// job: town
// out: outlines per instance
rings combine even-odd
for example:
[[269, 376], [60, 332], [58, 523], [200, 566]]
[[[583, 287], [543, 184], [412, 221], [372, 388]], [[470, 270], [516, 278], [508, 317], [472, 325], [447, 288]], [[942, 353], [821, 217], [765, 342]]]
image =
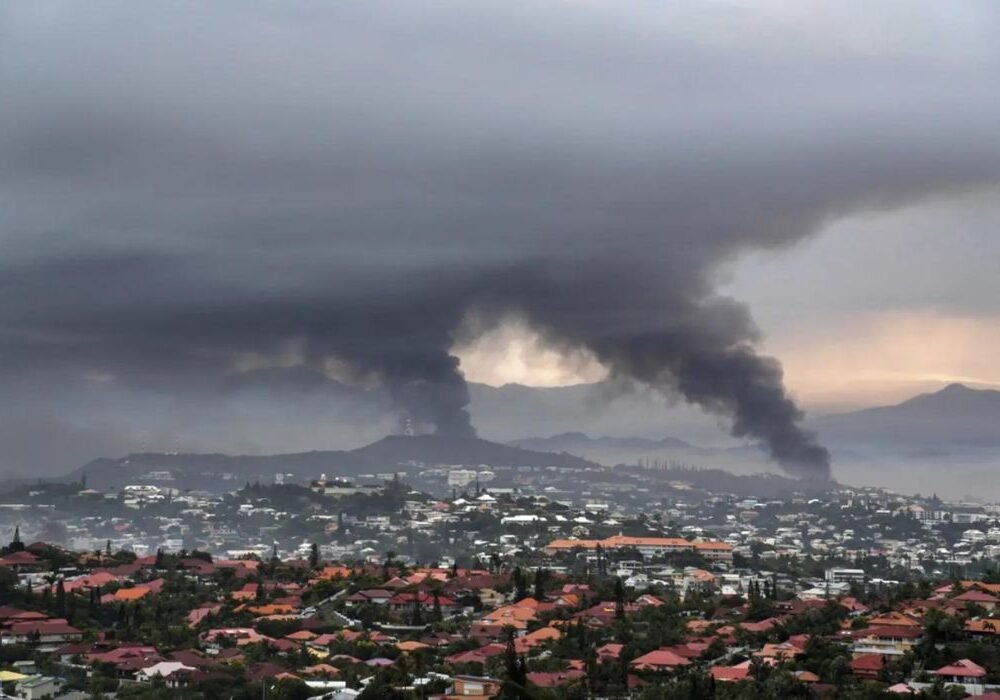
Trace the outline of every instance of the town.
[[1000, 700], [1000, 282], [1000, 2], [719, 0], [614, 2], [477, 0], [391, 1], [0, 0], [0, 700], [959, 700]]
[[768, 476], [741, 477], [671, 465], [606, 468], [523, 467], [410, 464], [374, 474], [300, 479], [286, 473], [224, 493], [187, 491], [161, 471], [114, 491], [100, 491], [81, 481], [41, 482], [5, 493], [0, 524], [11, 537], [0, 558], [0, 679], [4, 692], [23, 698], [366, 698], [661, 698], [991, 696], [1000, 686], [1000, 507]]

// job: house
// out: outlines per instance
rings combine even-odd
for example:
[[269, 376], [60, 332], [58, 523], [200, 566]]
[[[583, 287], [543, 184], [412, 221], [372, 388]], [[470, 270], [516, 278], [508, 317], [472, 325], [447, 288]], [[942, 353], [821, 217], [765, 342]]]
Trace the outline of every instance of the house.
[[818, 684], [821, 679], [817, 674], [807, 670], [800, 670], [794, 672], [795, 677], [801, 682], [807, 684]]
[[483, 588], [478, 590], [478, 596], [481, 603], [484, 607], [497, 607], [503, 604], [505, 597], [503, 594], [492, 588]]
[[555, 627], [548, 626], [540, 628], [521, 637], [516, 638], [514, 644], [515, 648], [515, 652], [522, 655], [527, 653], [532, 649], [548, 642], [560, 639], [562, 636], [561, 632]]
[[151, 666], [139, 670], [136, 674], [136, 680], [140, 682], [150, 683], [157, 677], [168, 679], [168, 685], [170, 685], [169, 680], [172, 675], [180, 671], [194, 672], [195, 668], [178, 661], [161, 661]]
[[579, 682], [586, 678], [586, 671], [578, 669], [566, 669], [568, 670], [555, 672], [533, 672], [527, 674], [527, 680], [533, 685], [540, 688], [552, 688]]
[[710, 673], [713, 679], [717, 682], [739, 682], [745, 680], [749, 677], [750, 667], [750, 662], [748, 661], [732, 666], [715, 666], [710, 669]]
[[367, 604], [382, 605], [387, 603], [394, 594], [393, 592], [385, 589], [366, 589], [351, 595], [345, 598], [345, 607], [352, 608], [361, 605]]
[[300, 668], [299, 672], [307, 676], [319, 678], [335, 678], [341, 675], [340, 670], [329, 664], [321, 663], [311, 666]]
[[398, 592], [387, 600], [386, 604], [390, 609], [400, 613], [411, 611], [418, 605], [424, 611], [432, 611], [435, 607], [439, 607], [443, 615], [455, 614], [462, 607], [445, 595], [436, 595], [422, 591], [416, 592]]
[[522, 630], [526, 628], [526, 624], [522, 623], [520, 626], [513, 624], [502, 624], [488, 621], [486, 622], [475, 622], [471, 625], [468, 633], [468, 637], [481, 643], [494, 642], [506, 639], [509, 629]]
[[469, 700], [486, 700], [495, 696], [500, 692], [501, 684], [498, 680], [486, 677], [459, 675], [453, 678], [453, 685], [450, 692], [444, 695], [430, 696], [430, 700], [450, 700], [454, 699]]
[[607, 643], [596, 649], [596, 657], [598, 662], [611, 661], [617, 661], [620, 657], [621, 652], [624, 647], [624, 644], [614, 643]]
[[242, 646], [262, 642], [270, 642], [272, 639], [259, 633], [254, 628], [218, 628], [209, 630], [202, 635], [202, 640], [207, 643], [216, 643], [220, 641], [224, 641], [234, 643], [238, 646]]
[[119, 589], [115, 593], [102, 595], [100, 600], [102, 604], [111, 604], [125, 602], [125, 603], [138, 601], [147, 596], [152, 594], [152, 590], [148, 588], [136, 586], [137, 587], [123, 588]]
[[169, 660], [179, 662], [190, 667], [203, 670], [213, 668], [219, 664], [216, 659], [194, 649], [183, 649], [169, 653]]
[[11, 606], [3, 605], [5, 606], [0, 606], [0, 623], [4, 623], [11, 619], [15, 618], [25, 612], [24, 610]]
[[970, 619], [965, 622], [965, 630], [974, 638], [979, 640], [992, 638], [996, 638], [1000, 633], [1000, 619]]
[[483, 620], [503, 626], [510, 626], [520, 629], [525, 629], [528, 623], [535, 620], [537, 616], [536, 610], [530, 607], [516, 606], [505, 606], [488, 613]]
[[891, 611], [879, 615], [869, 620], [868, 623], [870, 627], [920, 627], [919, 621], [910, 616], [901, 612]]
[[870, 628], [862, 631], [852, 648], [852, 653], [856, 656], [867, 654], [880, 654], [890, 656], [901, 656], [911, 649], [923, 636], [922, 630], [918, 627], [887, 627]]
[[504, 653], [506, 649], [506, 644], [494, 643], [475, 649], [456, 653], [445, 658], [445, 662], [454, 665], [469, 663], [474, 663], [485, 664], [490, 658]]
[[839, 599], [838, 603], [848, 611], [849, 616], [856, 617], [869, 613], [869, 608], [855, 598], [850, 596]]
[[781, 623], [780, 619], [774, 617], [754, 622], [742, 622], [738, 624], [738, 627], [747, 632], [755, 634], [768, 632]]
[[634, 659], [629, 665], [633, 670], [664, 672], [671, 672], [691, 664], [689, 660], [668, 649], [662, 648], [650, 652]]
[[885, 663], [885, 657], [880, 654], [863, 654], [854, 658], [850, 663], [850, 668], [853, 675], [864, 680], [878, 680], [879, 675]]
[[0, 635], [4, 643], [40, 644], [44, 645], [53, 644], [63, 644], [80, 641], [82, 637], [82, 632], [68, 623], [65, 619], [48, 619], [13, 623], [8, 629], [0, 631]]
[[774, 659], [778, 661], [783, 661], [790, 660], [802, 655], [805, 652], [800, 648], [789, 642], [783, 642], [781, 643], [770, 643], [764, 644], [761, 650], [753, 655], [757, 657], [768, 659]]
[[186, 618], [189, 626], [192, 629], [196, 628], [200, 623], [208, 617], [221, 611], [222, 606], [218, 604], [208, 604], [201, 607], [192, 609], [188, 614]]
[[970, 589], [952, 599], [952, 602], [959, 603], [966, 607], [973, 605], [979, 606], [989, 611], [993, 611], [1000, 602], [1000, 598], [985, 592], [974, 589]]
[[118, 676], [124, 678], [131, 678], [137, 675], [141, 670], [167, 660], [152, 646], [125, 645], [104, 651], [95, 651], [84, 655], [85, 660], [90, 664], [101, 663], [113, 666]]
[[61, 686], [61, 681], [56, 678], [47, 676], [38, 675], [19, 681], [16, 686], [16, 692], [18, 696], [24, 700], [38, 700], [53, 697], [59, 693]]
[[316, 577], [316, 580], [326, 580], [345, 579], [350, 577], [352, 572], [350, 568], [343, 566], [325, 566], [322, 570]]
[[932, 672], [946, 683], [952, 683], [964, 685], [980, 685], [984, 683], [987, 673], [985, 669], [977, 664], [968, 659], [961, 659], [949, 665], [940, 668]]
[[17, 571], [27, 571], [36, 570], [42, 567], [44, 563], [39, 557], [30, 552], [21, 550], [0, 557], [0, 566], [8, 567]]
[[285, 639], [299, 643], [306, 643], [312, 641], [318, 637], [317, 634], [306, 629], [302, 629], [285, 636]]

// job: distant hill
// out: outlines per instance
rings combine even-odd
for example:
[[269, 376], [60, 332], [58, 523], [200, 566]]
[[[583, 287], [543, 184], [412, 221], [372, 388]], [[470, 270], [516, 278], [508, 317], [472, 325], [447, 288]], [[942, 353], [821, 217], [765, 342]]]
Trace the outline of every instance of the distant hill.
[[933, 447], [1000, 447], [1000, 391], [974, 389], [961, 384], [952, 384], [936, 392], [919, 395], [896, 405], [873, 408], [816, 418], [811, 423], [823, 440], [835, 445], [849, 444], [887, 444], [904, 445], [914, 450], [925, 451]]
[[672, 437], [656, 440], [637, 437], [591, 437], [581, 432], [569, 432], [547, 437], [532, 437], [515, 440], [507, 443], [516, 447], [547, 452], [564, 452], [577, 455], [606, 465], [627, 464], [635, 464], [641, 459], [679, 459], [688, 460], [694, 457], [705, 457], [708, 452], [685, 441]]
[[479, 439], [451, 438], [433, 435], [420, 436], [390, 436], [354, 451], [323, 451], [259, 456], [253, 455], [233, 456], [222, 454], [139, 453], [116, 459], [97, 459], [67, 475], [64, 480], [78, 481], [86, 474], [88, 485], [99, 490], [131, 484], [151, 483], [165, 485], [177, 484], [189, 489], [228, 490], [237, 488], [248, 481], [272, 481], [277, 473], [292, 474], [296, 480], [315, 478], [321, 474], [351, 476], [366, 473], [389, 472], [411, 464], [429, 464], [507, 466], [553, 466], [583, 468], [594, 466], [592, 462], [567, 454], [557, 454], [523, 449]]
[[473, 383], [469, 385], [471, 400], [470, 409], [474, 422], [481, 434], [495, 440], [509, 443], [530, 436], [548, 436], [578, 431], [591, 435], [615, 435], [659, 438], [669, 425], [671, 432], [694, 441], [706, 441], [719, 438], [717, 420], [698, 409], [680, 402], [671, 402], [657, 392], [642, 389], [630, 390], [611, 381], [597, 383], [555, 387], [531, 387], [515, 384], [496, 387]]
[[685, 441], [670, 437], [659, 440], [634, 437], [592, 437], [580, 432], [569, 432], [545, 438], [528, 438], [511, 441], [510, 445], [527, 449], [534, 449], [544, 451], [564, 451], [571, 452], [577, 448], [605, 447], [611, 449], [631, 450], [635, 451], [669, 449], [694, 449], [693, 445]]
[[594, 463], [570, 454], [520, 448], [476, 438], [455, 438], [432, 435], [413, 436], [391, 436], [349, 453], [370, 463], [381, 463], [403, 464], [411, 461], [438, 464], [452, 464], [502, 466], [554, 466], [574, 468], [592, 467]]

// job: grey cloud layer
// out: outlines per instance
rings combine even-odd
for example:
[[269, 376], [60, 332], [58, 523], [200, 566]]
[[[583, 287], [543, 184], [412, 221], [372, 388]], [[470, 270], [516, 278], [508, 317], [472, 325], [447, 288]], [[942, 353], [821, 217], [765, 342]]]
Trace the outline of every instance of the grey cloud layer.
[[970, 5], [951, 18], [929, 4], [808, 18], [797, 26], [779, 3], [766, 12], [704, 4], [480, 3], [288, 3], [253, 9], [242, 3], [6, 3], [0, 11], [0, 349], [6, 374], [34, 375], [40, 402], [68, 376], [105, 372], [123, 385], [179, 391], [225, 373], [242, 352], [271, 353], [298, 339], [311, 367], [335, 357], [382, 378], [404, 412], [422, 426], [469, 434], [466, 387], [448, 350], [470, 310], [487, 318], [519, 313], [557, 343], [588, 347], [618, 375], [661, 387], [731, 419], [734, 434], [761, 440], [790, 471], [824, 475], [828, 456], [797, 424], [800, 413], [783, 389], [778, 362], [755, 355], [756, 329], [745, 308], [713, 293], [715, 271], [744, 250], [789, 245], [840, 215], [988, 185], [1000, 176], [997, 32], [997, 12], [991, 4]]

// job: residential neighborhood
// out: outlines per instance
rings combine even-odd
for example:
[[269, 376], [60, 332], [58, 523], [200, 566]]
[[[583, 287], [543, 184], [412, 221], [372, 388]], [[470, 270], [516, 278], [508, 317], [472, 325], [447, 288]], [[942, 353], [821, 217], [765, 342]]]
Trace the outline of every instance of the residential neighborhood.
[[[20, 493], [23, 502], [2, 512], [11, 522], [9, 543], [0, 552], [0, 647], [3, 691], [24, 698], [56, 697], [325, 698], [604, 698], [989, 696], [1000, 691], [1000, 524], [996, 507], [842, 487], [822, 498], [796, 493], [768, 497], [718, 492], [671, 473], [662, 498], [634, 511], [592, 482], [555, 495], [524, 478], [517, 489], [470, 483], [462, 490], [418, 491], [398, 472], [363, 491], [352, 491], [342, 479], [333, 493], [293, 482], [251, 484], [226, 495], [126, 488], [117, 493], [97, 493], [83, 485], [39, 485]], [[55, 526], [43, 515], [54, 508], [71, 515]]]

